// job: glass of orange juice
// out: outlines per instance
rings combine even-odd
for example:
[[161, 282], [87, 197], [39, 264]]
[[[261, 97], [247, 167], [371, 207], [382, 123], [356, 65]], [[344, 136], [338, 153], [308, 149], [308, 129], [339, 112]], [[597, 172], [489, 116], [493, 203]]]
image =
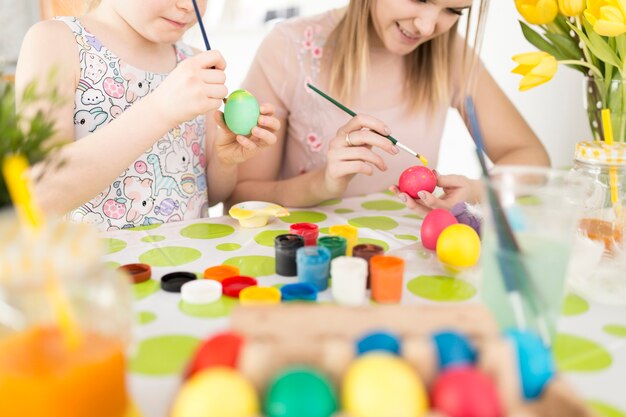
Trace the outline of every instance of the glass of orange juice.
[[52, 225], [35, 234], [20, 229], [15, 221], [5, 215], [0, 220], [0, 235], [9, 237], [0, 244], [0, 416], [41, 417], [125, 417], [130, 409], [125, 380], [125, 351], [129, 338], [132, 315], [128, 279], [98, 262], [101, 254], [97, 234], [81, 225], [60, 223]]

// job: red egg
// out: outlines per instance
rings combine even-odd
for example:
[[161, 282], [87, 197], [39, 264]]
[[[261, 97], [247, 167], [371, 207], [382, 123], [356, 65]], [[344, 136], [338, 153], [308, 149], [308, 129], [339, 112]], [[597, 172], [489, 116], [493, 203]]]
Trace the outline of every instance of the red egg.
[[418, 198], [418, 192], [423, 191], [433, 192], [436, 186], [437, 179], [433, 171], [423, 166], [414, 166], [405, 170], [400, 176], [398, 184], [400, 190], [413, 198]]
[[197, 350], [192, 360], [188, 366], [185, 373], [185, 378], [189, 378], [198, 372], [206, 368], [216, 367], [220, 366], [225, 367], [236, 368], [240, 350], [243, 343], [243, 338], [239, 335], [233, 332], [225, 332], [216, 335], [203, 342]]
[[495, 385], [489, 377], [475, 368], [467, 366], [460, 366], [447, 369], [439, 375], [434, 384], [431, 393], [431, 401], [433, 409], [437, 410], [449, 417], [503, 417], [503, 409]]
[[450, 225], [459, 223], [456, 218], [450, 211], [443, 209], [432, 209], [425, 217], [422, 223], [420, 233], [422, 244], [425, 248], [432, 250], [436, 250], [437, 239], [443, 230]]

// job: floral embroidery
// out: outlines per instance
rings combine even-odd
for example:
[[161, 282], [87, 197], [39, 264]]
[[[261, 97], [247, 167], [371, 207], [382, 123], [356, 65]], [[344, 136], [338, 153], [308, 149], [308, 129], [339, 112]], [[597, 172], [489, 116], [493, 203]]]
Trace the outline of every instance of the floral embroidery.
[[314, 47], [311, 52], [312, 56], [316, 59], [321, 59], [321, 58], [323, 54], [323, 48], [321, 47]]
[[318, 152], [322, 149], [323, 143], [315, 132], [310, 132], [307, 136], [306, 140], [310, 150], [313, 152]]

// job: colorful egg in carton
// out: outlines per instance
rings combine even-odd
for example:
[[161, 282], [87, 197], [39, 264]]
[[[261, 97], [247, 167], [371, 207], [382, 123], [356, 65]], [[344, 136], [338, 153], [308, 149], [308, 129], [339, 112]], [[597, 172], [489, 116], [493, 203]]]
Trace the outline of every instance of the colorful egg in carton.
[[[190, 378], [175, 403], [172, 417], [194, 417], [230, 414], [239, 417], [258, 417], [262, 409], [265, 417], [436, 417], [588, 417], [595, 416], [555, 371], [551, 354], [534, 334], [514, 329], [501, 335], [491, 314], [482, 305], [446, 306], [413, 306], [399, 305], [356, 307], [293, 304], [270, 307], [251, 307], [236, 309], [232, 316], [232, 331], [208, 339], [199, 349], [186, 374]], [[236, 388], [238, 401], [227, 400], [233, 395], [215, 394], [215, 386]], [[211, 386], [214, 394], [209, 401], [207, 391]], [[311, 392], [316, 392], [317, 400], [311, 402]], [[262, 406], [257, 393], [265, 395]], [[192, 412], [201, 409], [201, 415]]]

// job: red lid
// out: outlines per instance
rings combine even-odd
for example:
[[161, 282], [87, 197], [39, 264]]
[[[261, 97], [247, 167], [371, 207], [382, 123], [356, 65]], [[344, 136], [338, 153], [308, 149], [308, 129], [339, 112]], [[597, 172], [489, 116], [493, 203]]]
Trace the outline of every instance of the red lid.
[[235, 276], [227, 278], [222, 281], [223, 289], [223, 294], [234, 298], [238, 298], [240, 293], [243, 289], [248, 287], [257, 285], [257, 281], [255, 278], [247, 276]]
[[292, 232], [296, 232], [296, 234], [302, 234], [317, 233], [319, 230], [319, 226], [316, 224], [303, 222], [305, 223], [295, 223], [290, 226], [290, 231]]

